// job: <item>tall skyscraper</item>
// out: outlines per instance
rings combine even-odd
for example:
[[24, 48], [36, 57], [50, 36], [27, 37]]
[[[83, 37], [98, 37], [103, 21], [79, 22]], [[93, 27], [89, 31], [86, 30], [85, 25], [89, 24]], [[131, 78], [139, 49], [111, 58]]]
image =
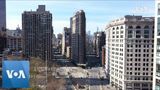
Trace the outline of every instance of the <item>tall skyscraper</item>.
[[6, 35], [6, 0], [0, 0], [0, 53], [1, 55], [4, 49], [5, 47], [6, 49], [6, 40], [7, 42]]
[[23, 38], [23, 50], [25, 55], [29, 57], [31, 56], [35, 57], [39, 57], [43, 59], [44, 61], [47, 57], [47, 60], [51, 60], [52, 58], [52, 39], [53, 35], [52, 20], [52, 14], [48, 11], [45, 10], [45, 5], [39, 5], [37, 11], [25, 11], [22, 15], [22, 22]]
[[85, 12], [82, 10], [81, 10], [77, 12], [76, 13], [73, 17], [72, 16], [70, 20], [71, 34], [71, 58], [73, 61], [74, 62], [77, 64], [85, 64], [86, 62], [86, 23]]
[[106, 67], [105, 65], [107, 74], [109, 73], [110, 77], [110, 84], [114, 86], [118, 90], [152, 90], [152, 85], [153, 65], [153, 55], [154, 31], [154, 19], [153, 17], [149, 17], [135, 16], [126, 15], [125, 17], [117, 19], [109, 23], [106, 28]]
[[154, 32], [155, 30], [154, 38], [155, 42], [154, 43], [154, 60], [153, 75], [153, 89], [151, 90], [160, 90], [160, 1], [158, 0], [154, 0], [156, 1], [155, 4], [156, 8], [155, 6], [156, 11], [155, 9], [156, 13], [155, 11], [155, 29]]
[[2, 30], [2, 28], [6, 28], [6, 0], [0, 0], [0, 30]]
[[62, 54], [65, 55], [66, 55], [67, 50], [67, 46], [70, 46], [71, 44], [71, 32], [70, 28], [64, 27], [64, 30], [62, 36]]

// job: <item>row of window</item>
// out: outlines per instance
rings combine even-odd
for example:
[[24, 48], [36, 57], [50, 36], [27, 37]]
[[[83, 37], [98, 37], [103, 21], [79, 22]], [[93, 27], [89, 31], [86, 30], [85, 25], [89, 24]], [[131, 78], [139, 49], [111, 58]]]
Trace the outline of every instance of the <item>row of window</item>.
[[[140, 58], [135, 58], [134, 62], [135, 61], [141, 62], [142, 59]], [[148, 62], [149, 60], [149, 58], [143, 58], [143, 62]], [[128, 58], [127, 61], [131, 61], [132, 63], [133, 59], [134, 58]], [[153, 58], [152, 57], [151, 62], [153, 62]]]
[[[144, 73], [140, 72], [134, 72], [134, 75], [141, 75], [146, 76], [144, 75], [148, 76], [150, 74], [147, 72], [142, 72]], [[153, 74], [154, 73], [150, 73], [151, 77]], [[128, 69], [126, 70], [132, 70], [132, 68]], [[128, 71], [127, 74], [130, 74]], [[132, 74], [132, 73], [131, 72], [131, 74]]]
[[[141, 57], [143, 55], [143, 57], [149, 57], [149, 54], [131, 54], [127, 54], [128, 57], [133, 57], [133, 55], [135, 55], [135, 57]], [[152, 53], [151, 57], [155, 56], [153, 55]]]
[[[135, 29], [139, 29], [143, 28], [144, 29], [148, 29], [152, 28], [153, 29], [155, 27], [149, 27], [149, 25], [147, 25], [143, 27], [141, 26], [136, 26]], [[113, 27], [112, 30], [116, 30], [123, 29], [125, 28], [122, 26], [118, 27]], [[126, 27], [129, 29], [133, 29], [135, 27], [131, 26]]]
[[[143, 47], [146, 48], [147, 47], [148, 49], [150, 45], [146, 45], [140, 44], [139, 45], [135, 44], [137, 45], [129, 44], [127, 45], [128, 49], [130, 47], [134, 47], [135, 45], [135, 49], [136, 48], [140, 47], [139, 48]], [[155, 45], [152, 45], [152, 49], [154, 46]]]
[[[135, 63], [135, 65], [133, 65], [134, 63], [130, 62], [132, 63], [127, 63], [127, 66], [140, 66], [140, 64], [136, 63], [138, 64]], [[143, 63], [143, 66], [149, 66], [149, 63]], [[135, 70], [140, 70], [140, 67], [137, 69], [136, 67]], [[153, 66], [153, 64], [150, 65]], [[145, 69], [144, 67], [143, 69]], [[147, 69], [148, 71], [148, 68]]]
[[133, 40], [130, 39], [126, 41], [129, 42], [142, 43], [142, 42], [145, 43], [152, 43], [153, 45], [154, 41], [155, 40]]
[[[146, 73], [146, 71], [142, 73], [143, 72], [133, 72], [129, 71], [131, 72], [127, 72], [127, 75], [141, 75], [141, 73], [144, 75], [149, 75], [147, 71]], [[150, 73], [152, 77], [153, 74], [154, 73]]]
[[[135, 63], [135, 66], [141, 66], [141, 64], [142, 63]], [[143, 63], [142, 65], [145, 66], [149, 66], [149, 63]], [[151, 66], [153, 66], [153, 63], [151, 63]], [[136, 67], [135, 70], [137, 69]], [[127, 68], [127, 70], [128, 70], [128, 69]]]
[[[140, 71], [141, 70], [141, 68], [134, 68], [135, 71]], [[127, 70], [133, 70], [133, 68], [127, 68]], [[148, 70], [148, 68], [143, 68], [143, 70], [145, 71], [145, 70]], [[153, 68], [151, 68], [151, 71], [153, 71]], [[146, 66], [148, 66], [147, 64]], [[144, 66], [145, 66], [145, 63]], [[147, 63], [148, 64], [148, 63]]]
[[[129, 33], [128, 38], [150, 38], [148, 33], [148, 35], [142, 35], [144, 36], [140, 35], [135, 35], [135, 36], [130, 34]], [[151, 37], [154, 38], [154, 35]]]
[[152, 30], [128, 30], [128, 34], [135, 34], [133, 33], [138, 34], [139, 34], [139, 35], [143, 33], [143, 34], [147, 34], [154, 33], [153, 29], [151, 33], [150, 31]]
[[[138, 52], [142, 52], [140, 51], [145, 52], [149, 52], [149, 49], [141, 49], [143, 50], [139, 49], [127, 49], [127, 52], [135, 52], [133, 51]], [[154, 52], [154, 49], [152, 49], [152, 52]]]

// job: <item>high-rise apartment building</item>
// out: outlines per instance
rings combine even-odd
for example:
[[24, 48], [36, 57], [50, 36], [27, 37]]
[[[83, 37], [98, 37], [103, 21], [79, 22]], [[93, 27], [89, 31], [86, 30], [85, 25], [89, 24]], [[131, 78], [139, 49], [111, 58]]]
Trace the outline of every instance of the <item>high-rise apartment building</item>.
[[156, 11], [155, 9], [156, 13], [155, 11], [155, 29], [154, 32], [155, 30], [154, 38], [154, 42], [155, 40], [154, 45], [154, 62], [153, 77], [153, 90], [160, 90], [160, 1], [158, 0], [156, 0], [155, 4], [156, 8], [155, 6]]
[[24, 13], [22, 15], [22, 22], [23, 38], [23, 48], [24, 54], [28, 57], [32, 56], [35, 57], [39, 57], [44, 60], [47, 59], [47, 60], [51, 60], [52, 58], [52, 39], [53, 35], [52, 20], [52, 14], [48, 11], [45, 10], [45, 5], [39, 5], [37, 11], [24, 11]]
[[1, 55], [4, 50], [5, 47], [6, 49], [6, 40], [7, 42], [6, 37], [6, 0], [0, 0], [0, 53]]
[[106, 71], [110, 78], [110, 84], [114, 86], [118, 90], [152, 90], [152, 86], [153, 66], [153, 55], [154, 48], [153, 50], [154, 36], [154, 17], [150, 17], [134, 16], [127, 15], [122, 18], [118, 19], [117, 19], [109, 23], [106, 28], [106, 67]]
[[73, 17], [72, 16], [70, 20], [71, 34], [71, 58], [75, 63], [80, 65], [81, 64], [85, 64], [86, 62], [86, 21], [85, 12], [82, 10], [78, 11], [77, 11], [75, 15]]
[[62, 55], [66, 55], [67, 49], [67, 47], [71, 45], [71, 32], [70, 28], [64, 27], [64, 30], [62, 36]]

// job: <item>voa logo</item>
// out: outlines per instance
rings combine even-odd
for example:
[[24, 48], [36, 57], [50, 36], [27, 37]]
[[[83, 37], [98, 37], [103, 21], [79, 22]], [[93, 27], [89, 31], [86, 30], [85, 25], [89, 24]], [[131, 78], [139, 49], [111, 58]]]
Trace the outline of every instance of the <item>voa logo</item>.
[[30, 76], [29, 69], [29, 61], [14, 61], [4, 60], [2, 64], [2, 87], [5, 88], [29, 88], [29, 80]]
[[17, 72], [13, 70], [6, 70], [6, 71], [8, 78], [12, 79], [13, 77], [22, 78], [26, 78], [26, 77], [23, 70], [20, 70]]

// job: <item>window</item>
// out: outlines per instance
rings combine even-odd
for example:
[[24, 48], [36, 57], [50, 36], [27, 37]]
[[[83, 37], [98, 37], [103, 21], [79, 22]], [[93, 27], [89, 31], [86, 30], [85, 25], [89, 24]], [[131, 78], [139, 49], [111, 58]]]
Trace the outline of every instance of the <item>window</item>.
[[132, 35], [128, 35], [128, 38], [132, 38]]
[[135, 66], [137, 66], [137, 63], [135, 63]]
[[144, 75], [145, 75], [144, 71], [143, 74]]
[[149, 30], [144, 30], [144, 34], [149, 34]]
[[[145, 71], [145, 68], [143, 68], [143, 71]], [[143, 66], [145, 65], [144, 63]]]
[[133, 26], [130, 26], [127, 28], [132, 29], [133, 29]]
[[118, 30], [119, 28], [120, 27], [115, 28]]
[[140, 38], [142, 36], [140, 35], [136, 35], [136, 38]]
[[140, 30], [136, 30], [136, 34], [141, 34], [141, 31]]
[[[135, 88], [136, 87], [140, 87], [140, 84], [138, 83], [134, 83]], [[134, 79], [137, 80], [137, 78]]]
[[[138, 61], [140, 62], [141, 60], [139, 57]], [[139, 53], [139, 55], [140, 55], [140, 54]]]
[[135, 49], [135, 53], [136, 52], [139, 50]]
[[134, 32], [132, 30], [128, 30], [128, 34], [132, 34]]
[[141, 57], [141, 54], [139, 54], [139, 57]]
[[149, 29], [149, 26], [147, 25], [143, 28], [145, 29]]
[[142, 60], [145, 61], [145, 59]]
[[137, 54], [135, 54], [135, 57], [137, 57]]
[[123, 26], [121, 26], [121, 29], [123, 29]]
[[137, 75], [137, 72], [135, 72], [135, 75]]
[[144, 51], [145, 52], [146, 52], [145, 48]]
[[141, 45], [138, 46], [141, 47]]
[[143, 54], [143, 57], [145, 57], [145, 54]]
[[146, 83], [142, 83], [142, 87], [148, 87], [148, 84]]
[[140, 26], [136, 26], [136, 29], [141, 29], [141, 27]]
[[149, 38], [149, 35], [144, 35], [144, 38]]

